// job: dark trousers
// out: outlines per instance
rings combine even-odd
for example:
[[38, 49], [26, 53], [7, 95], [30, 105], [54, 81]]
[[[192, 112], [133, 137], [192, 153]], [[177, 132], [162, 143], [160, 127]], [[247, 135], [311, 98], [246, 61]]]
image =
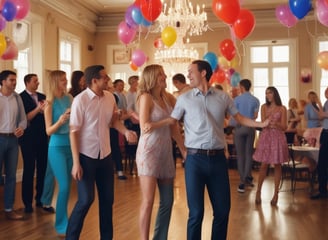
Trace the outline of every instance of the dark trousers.
[[109, 240], [113, 239], [112, 207], [114, 199], [114, 193], [113, 189], [114, 185], [113, 170], [113, 163], [110, 155], [103, 159], [92, 159], [80, 153], [80, 161], [83, 171], [83, 175], [81, 180], [77, 182], [78, 192], [78, 200], [69, 219], [66, 235], [66, 240], [78, 240], [83, 226], [84, 219], [87, 214], [90, 207], [94, 200], [95, 186], [95, 182], [98, 191], [99, 207], [100, 237], [101, 240]]
[[47, 142], [38, 144], [40, 145], [28, 143], [21, 144], [21, 149], [23, 160], [23, 165], [22, 188], [22, 199], [25, 207], [31, 207], [33, 200], [34, 174], [36, 168], [36, 192], [35, 199], [37, 204], [41, 204], [41, 198], [43, 190], [45, 173], [46, 172], [47, 164], [48, 147]]
[[115, 167], [116, 171], [123, 171], [122, 156], [119, 144], [119, 133], [116, 129], [112, 128], [110, 128], [110, 142], [112, 153], [112, 159], [115, 164]]
[[230, 208], [230, 188], [228, 172], [227, 161], [223, 151], [221, 153], [214, 156], [209, 156], [198, 154], [188, 154], [185, 163], [185, 178], [189, 213], [187, 231], [187, 240], [201, 240], [201, 235], [202, 223], [204, 212], [204, 197], [205, 187], [206, 185], [213, 211], [213, 217], [211, 239], [214, 240], [224, 240], [227, 236], [227, 231]]
[[318, 162], [317, 169], [318, 173], [319, 191], [322, 194], [327, 194], [327, 190], [328, 170], [328, 129], [323, 129], [321, 133], [320, 140], [320, 146]]

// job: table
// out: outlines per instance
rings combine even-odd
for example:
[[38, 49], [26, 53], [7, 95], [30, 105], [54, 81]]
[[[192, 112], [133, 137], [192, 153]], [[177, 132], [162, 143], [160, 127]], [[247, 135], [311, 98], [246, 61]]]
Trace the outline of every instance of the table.
[[318, 161], [319, 149], [318, 147], [302, 146], [292, 146], [293, 153], [294, 155], [294, 159], [299, 156], [302, 157], [307, 157], [311, 159], [315, 160], [316, 164]]

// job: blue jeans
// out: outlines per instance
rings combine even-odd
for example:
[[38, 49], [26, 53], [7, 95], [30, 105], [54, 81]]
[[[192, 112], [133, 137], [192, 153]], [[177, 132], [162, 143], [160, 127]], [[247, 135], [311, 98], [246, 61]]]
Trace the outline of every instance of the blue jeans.
[[114, 186], [113, 167], [113, 163], [110, 155], [102, 160], [90, 158], [80, 153], [80, 163], [83, 170], [83, 175], [81, 180], [77, 182], [78, 192], [78, 200], [74, 208], [70, 217], [66, 233], [66, 240], [78, 240], [83, 226], [84, 219], [87, 214], [90, 207], [94, 200], [95, 184], [96, 183], [98, 194], [99, 207], [100, 235], [100, 240], [109, 240], [113, 239], [112, 207], [114, 199]]
[[201, 238], [202, 223], [204, 212], [204, 197], [205, 187], [206, 185], [213, 211], [213, 217], [211, 239], [214, 240], [224, 240], [227, 236], [227, 231], [230, 208], [230, 188], [227, 164], [227, 161], [223, 151], [219, 154], [214, 156], [209, 156], [198, 154], [188, 154], [185, 164], [185, 178], [189, 213], [187, 229], [187, 240], [200, 240]]
[[5, 137], [0, 136], [0, 175], [2, 175], [2, 167], [4, 163], [5, 169], [5, 174], [4, 197], [4, 204], [5, 210], [12, 210], [15, 199], [16, 179], [16, 175], [18, 159], [18, 150], [19, 152], [18, 144], [18, 140], [15, 136]]

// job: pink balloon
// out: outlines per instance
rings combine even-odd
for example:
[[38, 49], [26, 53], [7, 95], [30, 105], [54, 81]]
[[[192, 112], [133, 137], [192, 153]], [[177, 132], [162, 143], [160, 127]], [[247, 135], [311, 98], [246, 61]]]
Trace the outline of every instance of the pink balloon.
[[119, 24], [118, 29], [118, 37], [122, 43], [127, 44], [128, 44], [135, 38], [136, 34], [136, 30], [132, 28], [129, 27], [125, 21], [123, 21]]
[[287, 4], [285, 4], [277, 6], [275, 11], [276, 17], [279, 21], [280, 23], [289, 28], [294, 26], [298, 21], [298, 19], [294, 16], [289, 7]]
[[0, 10], [2, 10], [3, 6], [4, 6], [5, 0], [0, 0]]
[[6, 26], [6, 22], [5, 18], [1, 15], [0, 16], [0, 31], [2, 31]]
[[319, 22], [325, 26], [328, 26], [328, 6], [325, 2], [324, 0], [317, 0], [316, 3], [316, 14]]
[[138, 49], [137, 49], [133, 51], [131, 58], [132, 63], [133, 63], [138, 67], [142, 66], [145, 62], [147, 58], [147, 57], [142, 50]]
[[1, 58], [4, 60], [10, 60], [17, 59], [18, 55], [18, 49], [15, 43], [8, 37], [6, 37], [7, 47], [5, 51], [2, 55]]
[[20, 20], [26, 17], [30, 9], [30, 1], [28, 0], [9, 0], [16, 6], [17, 12], [15, 18], [18, 20]]

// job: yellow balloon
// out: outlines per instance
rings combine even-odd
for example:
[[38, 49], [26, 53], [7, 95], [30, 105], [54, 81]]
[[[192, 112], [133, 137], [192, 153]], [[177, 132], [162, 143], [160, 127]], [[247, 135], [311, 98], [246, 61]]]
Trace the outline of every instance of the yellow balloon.
[[230, 62], [230, 64], [229, 64], [231, 68], [236, 68], [239, 64], [237, 58], [238, 57], [234, 57]]
[[328, 70], [328, 51], [323, 51], [321, 52], [320, 52], [317, 58], [317, 62], [320, 67], [321, 68], [327, 70]]
[[161, 38], [163, 43], [168, 47], [172, 46], [175, 42], [177, 38], [177, 34], [174, 28], [169, 26], [165, 28], [164, 28], [161, 34]]
[[229, 64], [228, 60], [224, 57], [222, 56], [220, 56], [218, 57], [219, 67], [223, 69], [227, 69], [229, 68]]
[[4, 35], [2, 34], [4, 33], [0, 33], [0, 56], [4, 53], [7, 47], [7, 43]]

